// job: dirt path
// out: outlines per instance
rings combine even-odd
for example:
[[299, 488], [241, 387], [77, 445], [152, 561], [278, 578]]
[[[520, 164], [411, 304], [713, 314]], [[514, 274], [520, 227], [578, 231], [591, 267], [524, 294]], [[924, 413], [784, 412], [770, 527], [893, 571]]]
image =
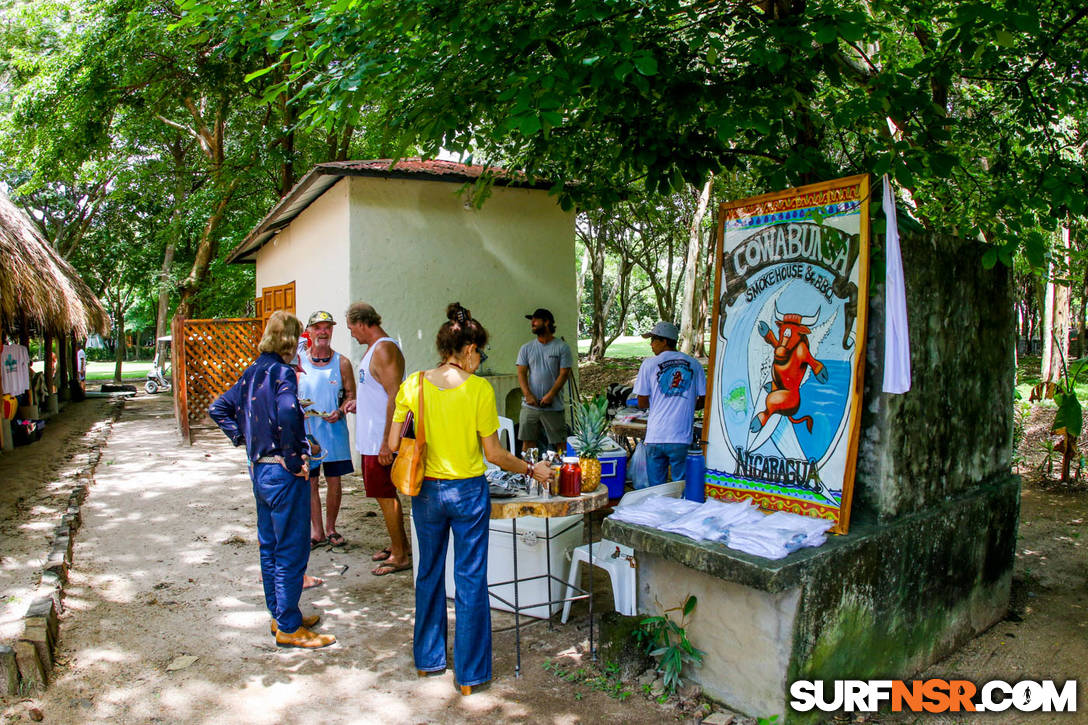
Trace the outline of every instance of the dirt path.
[[81, 468], [79, 457], [91, 449], [82, 440], [86, 433], [104, 427], [112, 403], [109, 399], [91, 398], [84, 401], [67, 405], [63, 411], [49, 420], [39, 441], [0, 455], [0, 596], [0, 644], [12, 642], [21, 632], [22, 620], [40, 578], [43, 559], [48, 550], [53, 531], [66, 507], [73, 483], [69, 478]]
[[[351, 542], [345, 550], [317, 550], [310, 569], [328, 583], [302, 597], [305, 609], [324, 612], [323, 628], [341, 638], [338, 646], [317, 652], [278, 650], [273, 645], [260, 591], [252, 497], [241, 450], [230, 448], [223, 437], [208, 435], [191, 448], [178, 442], [167, 396], [133, 399], [117, 422], [85, 504], [67, 596], [54, 684], [39, 699], [5, 702], [4, 722], [28, 721], [31, 706], [41, 708], [45, 722], [191, 723], [592, 722], [657, 723], [675, 720], [675, 710], [661, 708], [636, 694], [623, 703], [585, 686], [570, 686], [543, 668], [549, 659], [576, 663], [586, 634], [584, 616], [550, 631], [541, 623], [523, 629], [523, 678], [514, 680], [512, 616], [495, 612], [495, 681], [490, 689], [464, 699], [455, 693], [451, 673], [421, 681], [415, 678], [411, 660], [412, 588], [408, 573], [378, 579], [370, 575], [369, 553], [382, 544], [384, 522], [355, 479], [348, 479], [340, 530]], [[1088, 489], [1054, 484], [1035, 472], [1038, 462], [1027, 455], [1011, 616], [925, 672], [922, 677], [962, 677], [973, 681], [1081, 678], [1088, 655]], [[107, 412], [90, 404], [68, 420], [71, 430], [53, 427], [54, 440], [18, 465], [0, 458], [0, 480], [22, 475], [24, 498], [17, 517], [10, 509], [19, 498], [10, 486], [0, 487], [5, 543], [2, 574], [10, 581], [19, 561], [41, 555], [49, 529], [49, 486], [33, 488], [63, 472], [65, 456], [79, 452], [79, 432]], [[944, 716], [939, 722], [1088, 723], [1086, 695], [1080, 692], [1080, 713], [1072, 715], [999, 715], [957, 719]], [[1041, 450], [1035, 433], [1048, 413], [1033, 414], [1022, 450]], [[934, 720], [880, 714], [863, 721], [885, 723], [930, 722]], [[198, 658], [184, 670], [168, 671], [169, 664], [186, 655]], [[13, 538], [29, 547], [25, 555], [11, 552]]]
[[[455, 690], [451, 673], [421, 681], [415, 677], [411, 656], [413, 593], [409, 573], [378, 578], [370, 575], [369, 553], [378, 547], [385, 525], [354, 479], [349, 480], [339, 529], [350, 541], [347, 551], [318, 550], [311, 559], [311, 573], [324, 577], [327, 584], [303, 595], [304, 610], [324, 612], [322, 628], [341, 639], [336, 647], [314, 652], [278, 650], [268, 632], [269, 620], [259, 585], [253, 501], [242, 449], [231, 449], [222, 436], [209, 436], [193, 448], [178, 444], [168, 398], [142, 396], [131, 401], [115, 426], [93, 487], [85, 503], [65, 604], [55, 681], [37, 702], [47, 722], [329, 723], [514, 722], [662, 722], [664, 711], [645, 701], [623, 703], [583, 687], [577, 694], [543, 668], [545, 660], [584, 641], [584, 617], [550, 631], [540, 623], [523, 630], [523, 678], [514, 680], [512, 616], [494, 613], [495, 679], [490, 689], [463, 699]], [[167, 671], [176, 658], [187, 655], [198, 658], [186, 669]], [[10, 705], [8, 718], [26, 718], [29, 702]]]

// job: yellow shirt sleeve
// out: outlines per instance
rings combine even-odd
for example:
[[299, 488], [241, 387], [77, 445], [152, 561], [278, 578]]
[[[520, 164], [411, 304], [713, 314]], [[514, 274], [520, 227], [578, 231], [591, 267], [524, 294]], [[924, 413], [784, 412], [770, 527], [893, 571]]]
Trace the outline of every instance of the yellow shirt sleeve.
[[490, 384], [480, 378], [473, 378], [483, 384], [478, 386], [479, 390], [477, 395], [476, 408], [477, 431], [480, 437], [487, 437], [496, 432], [499, 424], [494, 390]]

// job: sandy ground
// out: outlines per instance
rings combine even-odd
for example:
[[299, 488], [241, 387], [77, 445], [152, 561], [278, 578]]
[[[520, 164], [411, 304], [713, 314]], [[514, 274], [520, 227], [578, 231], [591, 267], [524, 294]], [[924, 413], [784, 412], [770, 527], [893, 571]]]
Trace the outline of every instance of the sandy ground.
[[[370, 575], [369, 553], [381, 546], [385, 525], [355, 479], [348, 479], [339, 529], [350, 541], [347, 549], [316, 551], [310, 569], [328, 583], [303, 595], [304, 609], [324, 612], [323, 629], [340, 637], [338, 646], [317, 652], [278, 650], [273, 644], [259, 584], [252, 497], [241, 450], [230, 448], [222, 436], [206, 434], [191, 448], [178, 443], [168, 398], [140, 396], [129, 403], [114, 429], [83, 512], [66, 602], [55, 682], [40, 698], [3, 701], [5, 722], [27, 721], [32, 707], [40, 708], [46, 722], [428, 723], [497, 721], [546, 723], [675, 721], [676, 713], [635, 695], [623, 702], [584, 686], [571, 686], [544, 669], [549, 660], [577, 667], [586, 633], [584, 609], [551, 631], [541, 622], [523, 629], [523, 677], [515, 680], [512, 616], [495, 612], [495, 681], [489, 689], [464, 699], [456, 693], [451, 674], [416, 680], [411, 660], [412, 588], [408, 573], [376, 578]], [[1023, 450], [1025, 483], [1010, 616], [945, 660], [930, 667], [922, 676], [990, 680], [1081, 678], [1088, 660], [1088, 486], [1057, 484], [1040, 471], [1042, 434], [1054, 412], [1037, 407], [1028, 421]], [[24, 472], [24, 502], [17, 517], [5, 506], [5, 540], [31, 538], [23, 555], [4, 550], [4, 581], [17, 581], [16, 570], [37, 568], [51, 525], [47, 507], [35, 508], [49, 494], [26, 483], [35, 475], [48, 482], [78, 444], [78, 420], [89, 426], [95, 417], [90, 403], [84, 418], [69, 417], [72, 428], [65, 444], [56, 425], [53, 460], [0, 458], [0, 477]], [[1088, 702], [1079, 692], [1080, 714], [925, 718], [879, 715], [838, 722], [1088, 723]], [[198, 658], [184, 670], [168, 671], [169, 664], [186, 655]], [[610, 598], [603, 591], [596, 601], [607, 608]]]
[[39, 441], [0, 455], [0, 643], [9, 643], [21, 633], [22, 619], [36, 589], [55, 526], [67, 505], [73, 482], [68, 478], [79, 469], [77, 456], [90, 450], [81, 440], [86, 432], [104, 424], [112, 403], [108, 399], [94, 398], [67, 405], [63, 411], [49, 420]]
[[[660, 723], [665, 711], [643, 699], [636, 708], [585, 687], [576, 691], [544, 670], [544, 661], [566, 651], [578, 660], [577, 646], [586, 639], [586, 618], [576, 612], [568, 625], [534, 624], [522, 630], [523, 677], [515, 679], [513, 616], [494, 613], [494, 680], [490, 688], [464, 699], [455, 689], [452, 674], [417, 680], [411, 658], [413, 594], [409, 572], [378, 578], [370, 574], [369, 554], [380, 547], [385, 525], [355, 479], [350, 479], [338, 529], [350, 540], [347, 550], [319, 550], [312, 556], [310, 572], [326, 579], [326, 585], [303, 594], [304, 611], [323, 612], [321, 630], [338, 635], [339, 643], [330, 649], [308, 652], [275, 648], [259, 583], [254, 507], [242, 449], [232, 449], [222, 435], [205, 434], [193, 448], [178, 443], [168, 398], [141, 396], [130, 402], [115, 426], [94, 486], [85, 502], [65, 604], [55, 681], [39, 700], [10, 703], [7, 718], [24, 719], [32, 705], [40, 708], [47, 723], [118, 722], [254, 723], [593, 722], [609, 719], [638, 723]], [[168, 671], [169, 665], [182, 655], [198, 658], [184, 670]]]

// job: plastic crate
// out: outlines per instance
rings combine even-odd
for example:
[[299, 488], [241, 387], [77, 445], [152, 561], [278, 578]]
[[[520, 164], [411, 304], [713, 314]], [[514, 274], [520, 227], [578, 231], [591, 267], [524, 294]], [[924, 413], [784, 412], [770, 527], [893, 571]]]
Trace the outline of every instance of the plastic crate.
[[[598, 457], [601, 462], [602, 473], [601, 482], [607, 486], [609, 499], [617, 499], [623, 497], [626, 478], [627, 458], [626, 451], [617, 443], [609, 437], [606, 441], [605, 449]], [[574, 436], [567, 438], [566, 456], [577, 456], [573, 446]]]

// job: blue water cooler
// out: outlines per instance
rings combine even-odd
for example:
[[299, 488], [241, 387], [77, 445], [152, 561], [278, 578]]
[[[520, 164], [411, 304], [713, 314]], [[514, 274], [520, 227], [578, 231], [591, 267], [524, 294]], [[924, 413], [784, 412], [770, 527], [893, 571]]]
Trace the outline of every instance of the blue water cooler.
[[688, 452], [685, 468], [685, 484], [683, 497], [688, 500], [703, 503], [705, 499], [705, 458], [700, 448], [691, 448]]

